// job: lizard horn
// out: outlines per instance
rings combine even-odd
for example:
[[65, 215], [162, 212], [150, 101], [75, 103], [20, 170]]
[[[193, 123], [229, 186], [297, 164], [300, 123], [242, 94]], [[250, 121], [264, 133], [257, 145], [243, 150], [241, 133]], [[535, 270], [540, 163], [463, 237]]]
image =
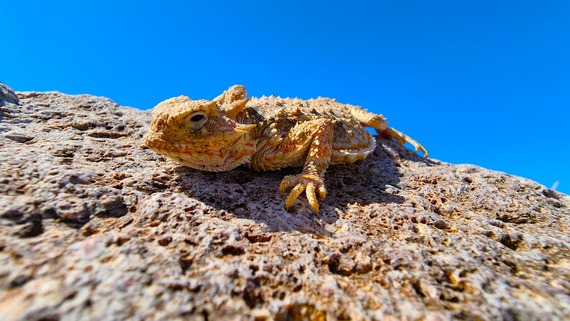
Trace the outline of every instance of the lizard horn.
[[247, 103], [247, 102], [251, 99], [248, 98], [244, 99], [238, 100], [228, 105], [222, 107], [224, 111], [229, 117], [234, 118], [243, 110]]

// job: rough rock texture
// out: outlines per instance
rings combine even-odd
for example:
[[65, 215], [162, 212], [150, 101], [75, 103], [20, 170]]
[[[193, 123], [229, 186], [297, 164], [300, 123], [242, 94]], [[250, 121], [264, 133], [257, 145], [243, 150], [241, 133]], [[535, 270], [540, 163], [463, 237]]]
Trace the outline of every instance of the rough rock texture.
[[312, 214], [305, 202], [297, 201], [289, 213], [277, 191], [282, 176], [296, 171], [256, 173], [243, 168], [223, 173], [206, 173], [181, 167], [143, 147], [141, 139], [150, 121], [149, 113], [119, 106], [107, 98], [31, 92], [14, 94], [2, 86], [0, 110], [0, 320], [438, 320], [562, 320], [570, 317], [570, 198], [531, 181], [469, 165], [455, 165], [420, 158], [382, 138], [374, 154], [357, 164], [332, 166], [327, 175], [328, 196], [319, 215]]

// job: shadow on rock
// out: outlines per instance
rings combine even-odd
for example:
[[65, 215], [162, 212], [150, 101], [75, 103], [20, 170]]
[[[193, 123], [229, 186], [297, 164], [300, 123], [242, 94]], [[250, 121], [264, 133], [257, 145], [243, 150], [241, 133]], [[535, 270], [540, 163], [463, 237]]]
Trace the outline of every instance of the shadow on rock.
[[338, 215], [333, 208], [323, 210], [318, 215], [312, 212], [305, 199], [300, 198], [289, 212], [283, 208], [284, 199], [278, 192], [279, 183], [284, 175], [296, 173], [293, 168], [282, 171], [261, 173], [252, 171], [246, 168], [242, 167], [226, 172], [203, 172], [179, 165], [175, 170], [175, 181], [178, 186], [178, 191], [189, 197], [199, 200], [217, 210], [210, 212], [209, 216], [227, 220], [228, 214], [234, 217], [251, 220], [267, 226], [270, 230], [287, 232], [296, 231], [321, 235], [327, 235], [324, 225], [338, 220]]
[[353, 164], [343, 164], [330, 166], [326, 176], [327, 198], [320, 202], [321, 208], [320, 213], [314, 213], [310, 208], [304, 195], [300, 196], [289, 211], [283, 208], [285, 195], [279, 195], [278, 188], [283, 176], [299, 173], [301, 168], [290, 168], [273, 172], [255, 172], [243, 167], [226, 172], [203, 172], [182, 166], [175, 168], [175, 183], [179, 191], [190, 197], [200, 200], [216, 209], [239, 218], [248, 219], [264, 224], [273, 231], [297, 231], [322, 235], [329, 235], [324, 226], [335, 223], [352, 204], [359, 206], [381, 203], [404, 203], [404, 198], [396, 193], [401, 175], [398, 170], [400, 159], [415, 161], [427, 161], [422, 158], [390, 142], [383, 141], [367, 159]]

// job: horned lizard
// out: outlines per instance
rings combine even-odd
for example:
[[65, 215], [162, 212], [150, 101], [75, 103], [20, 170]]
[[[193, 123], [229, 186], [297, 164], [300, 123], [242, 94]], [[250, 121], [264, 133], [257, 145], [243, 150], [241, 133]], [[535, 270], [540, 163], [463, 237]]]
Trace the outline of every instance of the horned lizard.
[[405, 134], [389, 127], [385, 118], [367, 111], [359, 107], [340, 103], [333, 99], [321, 98], [306, 100], [274, 97], [246, 98], [246, 88], [236, 84], [212, 100], [192, 100], [184, 95], [163, 101], [153, 109], [150, 129], [145, 136], [145, 145], [181, 164], [204, 171], [229, 171], [243, 164], [257, 171], [277, 170], [287, 167], [303, 167], [301, 174], [284, 176], [279, 188], [281, 193], [291, 189], [284, 206], [287, 210], [304, 191], [310, 206], [316, 212], [320, 211], [317, 195], [323, 200], [326, 196], [324, 176], [329, 164], [350, 163], [366, 158], [375, 148], [375, 139], [364, 127], [371, 127], [384, 137], [395, 140], [401, 145], [408, 143], [428, 157], [427, 149]]

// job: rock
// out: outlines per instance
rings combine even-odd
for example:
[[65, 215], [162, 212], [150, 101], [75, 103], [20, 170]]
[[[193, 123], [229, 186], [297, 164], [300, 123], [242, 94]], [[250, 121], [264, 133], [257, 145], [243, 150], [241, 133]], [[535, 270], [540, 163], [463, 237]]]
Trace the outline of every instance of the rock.
[[6, 104], [7, 103], [15, 104], [19, 104], [19, 99], [15, 92], [9, 87], [7, 85], [0, 83], [0, 106], [2, 106]]
[[277, 191], [282, 176], [296, 171], [257, 173], [241, 168], [226, 173], [206, 173], [179, 166], [142, 146], [142, 137], [151, 119], [148, 112], [122, 107], [108, 99], [86, 95], [72, 96], [56, 93], [19, 92], [16, 100], [5, 99], [0, 120], [0, 320], [326, 320], [562, 320], [570, 317], [570, 198], [529, 180], [469, 165], [454, 165], [434, 160], [424, 160], [382, 138], [374, 154], [359, 163], [331, 167], [326, 178], [329, 194], [318, 215], [312, 213], [304, 201], [295, 202], [292, 212], [286, 212]]

